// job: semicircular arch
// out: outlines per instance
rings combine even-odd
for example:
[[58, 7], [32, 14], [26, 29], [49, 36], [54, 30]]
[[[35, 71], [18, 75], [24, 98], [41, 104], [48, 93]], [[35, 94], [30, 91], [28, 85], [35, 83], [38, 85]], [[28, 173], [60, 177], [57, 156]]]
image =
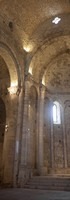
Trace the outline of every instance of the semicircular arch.
[[32, 75], [34, 80], [39, 83], [40, 82], [41, 82], [43, 76], [46, 69], [48, 65], [48, 63], [50, 63], [52, 59], [56, 58], [59, 54], [66, 52], [70, 47], [70, 38], [67, 34], [67, 36], [62, 36], [54, 39], [53, 42], [54, 43], [52, 43], [48, 45], [49, 44], [44, 44], [44, 46], [42, 46], [42, 49], [38, 49], [38, 50], [34, 55], [32, 58], [31, 62], [30, 63], [29, 67], [32, 71]]
[[0, 43], [0, 54], [4, 60], [8, 68], [10, 76], [11, 83], [10, 84], [11, 86], [15, 84], [15, 85], [20, 87], [21, 83], [21, 70], [19, 64], [16, 59], [10, 48], [5, 44], [1, 42]]

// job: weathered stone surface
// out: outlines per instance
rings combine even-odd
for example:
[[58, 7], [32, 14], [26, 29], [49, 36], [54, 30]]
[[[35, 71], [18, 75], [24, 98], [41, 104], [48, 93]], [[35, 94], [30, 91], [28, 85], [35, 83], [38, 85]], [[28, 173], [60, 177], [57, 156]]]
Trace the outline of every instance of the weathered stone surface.
[[[70, 4], [69, 0], [54, 0], [56, 1], [48, 0], [17, 0], [13, 2], [10, 0], [0, 0], [0, 180], [2, 184], [9, 186], [19, 187], [23, 187], [31, 176], [36, 175], [59, 174], [63, 174], [65, 173], [70, 174], [70, 103]], [[60, 107], [60, 117], [61, 119], [60, 124], [53, 122], [53, 103], [58, 100]], [[59, 24], [52, 23], [56, 16], [60, 18]]]

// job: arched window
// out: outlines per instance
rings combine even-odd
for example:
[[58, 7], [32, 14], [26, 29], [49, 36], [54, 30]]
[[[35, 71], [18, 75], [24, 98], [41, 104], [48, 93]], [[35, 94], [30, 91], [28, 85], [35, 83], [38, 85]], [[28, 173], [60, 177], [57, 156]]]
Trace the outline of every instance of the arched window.
[[55, 101], [54, 103], [53, 101], [53, 123], [56, 124], [61, 124], [61, 120], [60, 111], [60, 106], [59, 102]]

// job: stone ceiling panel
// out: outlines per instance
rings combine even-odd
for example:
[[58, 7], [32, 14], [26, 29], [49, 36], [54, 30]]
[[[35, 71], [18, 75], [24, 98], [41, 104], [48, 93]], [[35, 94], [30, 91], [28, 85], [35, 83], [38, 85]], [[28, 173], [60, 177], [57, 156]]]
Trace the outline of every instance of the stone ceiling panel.
[[12, 3], [12, 0], [6, 1], [8, 0], [0, 0], [0, 16], [3, 22], [4, 22], [3, 26], [4, 26], [6, 22], [7, 25], [10, 21], [13, 23], [14, 30], [16, 27], [16, 32], [14, 33], [20, 36], [20, 40], [22, 40], [23, 45], [28, 42], [31, 37], [38, 27], [42, 23], [48, 19], [52, 17], [56, 16], [62, 13], [69, 13], [70, 11], [70, 5], [69, 0], [54, 0], [56, 1], [50, 0], [51, 1], [47, 0], [14, 0]]

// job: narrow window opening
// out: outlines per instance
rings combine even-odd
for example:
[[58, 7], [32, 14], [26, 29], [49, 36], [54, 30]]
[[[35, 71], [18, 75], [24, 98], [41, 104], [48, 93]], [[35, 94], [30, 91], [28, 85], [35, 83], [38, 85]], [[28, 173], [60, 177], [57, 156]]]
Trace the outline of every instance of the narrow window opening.
[[57, 109], [55, 104], [53, 107], [53, 121], [56, 122], [57, 118], [56, 113], [57, 115]]
[[61, 124], [61, 120], [60, 111], [60, 106], [59, 102], [55, 101], [53, 104], [53, 123], [56, 124]]

